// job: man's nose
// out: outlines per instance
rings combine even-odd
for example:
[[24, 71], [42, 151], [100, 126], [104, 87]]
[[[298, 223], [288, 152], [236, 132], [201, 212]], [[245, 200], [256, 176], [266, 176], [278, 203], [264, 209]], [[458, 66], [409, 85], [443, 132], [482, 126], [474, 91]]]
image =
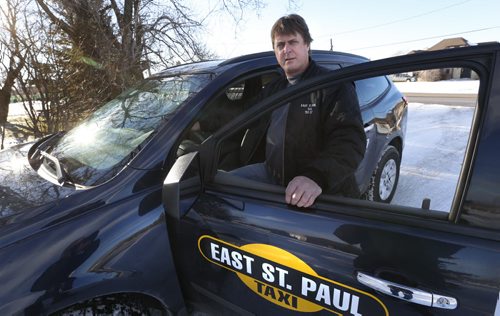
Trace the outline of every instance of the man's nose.
[[290, 45], [286, 44], [285, 43], [283, 50], [285, 54], [286, 54], [290, 53], [291, 49]]

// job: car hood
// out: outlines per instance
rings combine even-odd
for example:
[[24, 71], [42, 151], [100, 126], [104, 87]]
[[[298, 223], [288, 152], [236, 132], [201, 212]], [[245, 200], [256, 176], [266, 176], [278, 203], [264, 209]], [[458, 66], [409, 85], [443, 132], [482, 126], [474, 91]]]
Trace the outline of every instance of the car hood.
[[15, 146], [0, 152], [0, 225], [7, 221], [11, 222], [16, 217], [21, 214], [25, 215], [32, 209], [45, 205], [49, 206], [52, 203], [76, 191], [71, 188], [67, 188], [56, 185], [46, 180], [39, 176], [29, 163], [28, 158], [28, 152], [33, 143], [27, 143], [21, 145]]

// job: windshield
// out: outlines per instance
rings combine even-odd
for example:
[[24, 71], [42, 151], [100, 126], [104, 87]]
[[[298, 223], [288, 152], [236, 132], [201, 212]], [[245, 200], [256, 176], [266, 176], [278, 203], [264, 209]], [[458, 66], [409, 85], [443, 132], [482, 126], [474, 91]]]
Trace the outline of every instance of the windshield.
[[[44, 166], [50, 170], [62, 169], [72, 183], [84, 186], [91, 186], [104, 182], [118, 173], [129, 160], [133, 158], [142, 146], [162, 123], [168, 121], [186, 100], [198, 92], [211, 80], [209, 74], [197, 74], [146, 80], [136, 87], [125, 92], [96, 111], [78, 126], [67, 133], [49, 148], [40, 148], [40, 151], [47, 151], [53, 159], [47, 159], [47, 155], [40, 155], [40, 159], [45, 156]], [[55, 168], [55, 164], [61, 167]]]

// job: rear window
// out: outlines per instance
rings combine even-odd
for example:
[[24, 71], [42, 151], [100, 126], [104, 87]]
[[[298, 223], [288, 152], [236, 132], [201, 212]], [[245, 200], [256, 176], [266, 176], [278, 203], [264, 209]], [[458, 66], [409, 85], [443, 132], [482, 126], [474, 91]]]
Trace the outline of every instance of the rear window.
[[341, 68], [341, 66], [339, 64], [335, 63], [323, 63], [320, 65], [330, 70], [337, 70]]
[[389, 84], [385, 76], [378, 76], [380, 77], [375, 77], [356, 81], [356, 91], [358, 96], [360, 107], [364, 107], [374, 101], [384, 93], [388, 88]]

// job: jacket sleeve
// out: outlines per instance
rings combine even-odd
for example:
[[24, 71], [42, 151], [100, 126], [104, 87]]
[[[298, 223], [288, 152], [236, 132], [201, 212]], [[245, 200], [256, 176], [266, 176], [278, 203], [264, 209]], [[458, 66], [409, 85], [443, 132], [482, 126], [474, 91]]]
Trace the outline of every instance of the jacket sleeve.
[[366, 148], [366, 135], [364, 131], [357, 95], [353, 83], [345, 83], [334, 89], [328, 89], [323, 96], [323, 101], [326, 106], [327, 113], [323, 114], [321, 133], [322, 141], [322, 146], [318, 155], [306, 165], [301, 174], [311, 179], [320, 185], [324, 191], [337, 191], [346, 179], [353, 176], [364, 156]]

